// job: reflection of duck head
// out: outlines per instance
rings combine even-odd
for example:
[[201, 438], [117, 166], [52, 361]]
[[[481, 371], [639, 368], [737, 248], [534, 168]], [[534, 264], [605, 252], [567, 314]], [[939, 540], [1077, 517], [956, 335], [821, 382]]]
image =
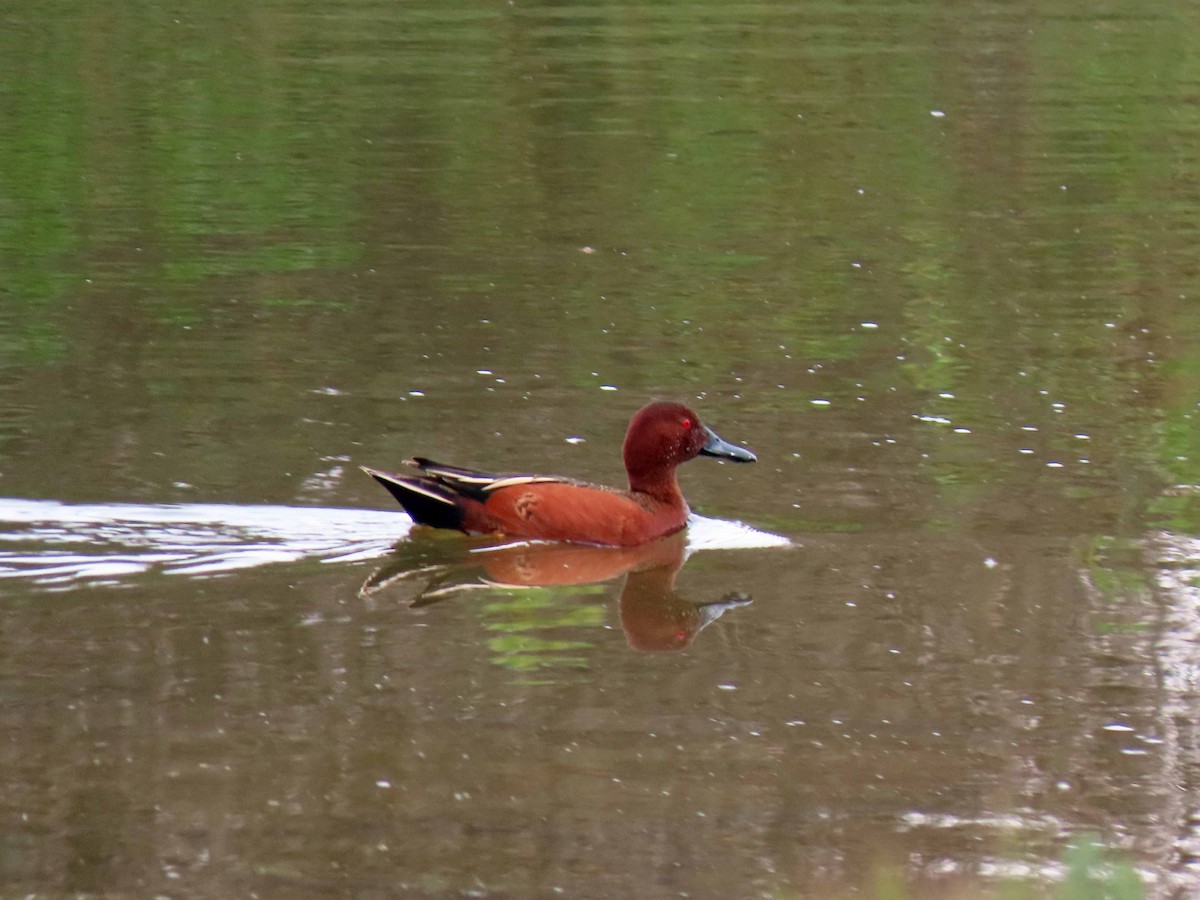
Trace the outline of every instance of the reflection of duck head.
[[627, 573], [619, 604], [622, 627], [631, 648], [647, 651], [684, 649], [700, 630], [729, 609], [750, 603], [748, 596], [730, 595], [716, 601], [696, 605], [677, 595], [674, 581], [685, 560], [685, 537], [683, 532], [633, 547], [604, 547], [564, 544], [523, 543], [475, 548], [453, 565], [421, 566], [394, 564], [373, 574], [363, 587], [363, 596], [374, 594], [393, 583], [422, 575], [435, 576], [412, 605], [425, 606], [460, 591], [484, 587], [561, 587], [607, 581]]
[[678, 595], [674, 583], [680, 564], [630, 572], [622, 591], [619, 604], [621, 622], [629, 647], [644, 651], [677, 651], [689, 646], [698, 632], [728, 610], [751, 602], [747, 595], [728, 595], [720, 600], [697, 604]]

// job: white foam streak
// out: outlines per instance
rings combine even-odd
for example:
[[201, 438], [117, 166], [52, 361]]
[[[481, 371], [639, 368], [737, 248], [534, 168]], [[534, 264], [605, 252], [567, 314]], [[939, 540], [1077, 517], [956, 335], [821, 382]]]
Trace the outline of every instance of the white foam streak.
[[[210, 576], [267, 565], [314, 559], [329, 563], [347, 563], [383, 557], [412, 529], [405, 513], [394, 511], [285, 506], [108, 504], [76, 505], [53, 501], [0, 498], [0, 580], [22, 579], [50, 586], [64, 586], [83, 581], [116, 581], [149, 572], [197, 576]], [[788, 539], [756, 530], [743, 524], [693, 515], [689, 523], [687, 551], [777, 547], [789, 545]]]

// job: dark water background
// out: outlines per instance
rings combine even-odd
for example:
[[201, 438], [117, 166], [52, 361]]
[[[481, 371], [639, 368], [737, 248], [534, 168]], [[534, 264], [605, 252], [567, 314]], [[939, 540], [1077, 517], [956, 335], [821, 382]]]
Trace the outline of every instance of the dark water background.
[[[1095, 834], [1109, 858], [1138, 869], [1148, 896], [1193, 897], [1200, 888], [1198, 678], [1200, 643], [1200, 7], [1168, 3], [494, 3], [63, 3], [0, 6], [0, 497], [0, 894], [128, 896], [836, 897], [874, 893], [878, 872], [898, 872], [915, 898], [988, 896], [1016, 878], [1031, 897], [1053, 895], [1070, 841]], [[393, 466], [413, 452], [461, 463], [621, 482], [618, 447], [630, 413], [659, 395], [687, 400], [726, 437], [756, 450], [757, 467], [690, 462], [681, 478], [696, 510], [789, 537], [794, 546], [733, 549], [702, 525], [674, 582], [589, 558], [616, 578], [589, 584], [486, 587], [428, 595], [478, 574], [462, 540], [415, 536], [387, 549], [408, 527], [357, 465]], [[705, 619], [697, 605], [743, 594], [754, 600]]]

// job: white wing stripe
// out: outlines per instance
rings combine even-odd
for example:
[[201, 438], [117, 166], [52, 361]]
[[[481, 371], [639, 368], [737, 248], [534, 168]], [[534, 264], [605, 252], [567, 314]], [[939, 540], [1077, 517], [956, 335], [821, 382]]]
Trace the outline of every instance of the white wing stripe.
[[491, 491], [503, 488], [528, 484], [561, 482], [562, 479], [544, 476], [514, 476], [496, 480], [489, 484], [483, 489], [486, 491]]

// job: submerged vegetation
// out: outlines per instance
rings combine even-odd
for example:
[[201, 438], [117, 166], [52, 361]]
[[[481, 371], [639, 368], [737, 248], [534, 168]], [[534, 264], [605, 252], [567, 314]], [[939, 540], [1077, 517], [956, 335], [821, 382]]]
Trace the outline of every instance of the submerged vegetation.
[[[1018, 878], [982, 881], [972, 886], [969, 879], [930, 880], [916, 887], [901, 869], [882, 866], [874, 875], [871, 884], [850, 895], [875, 900], [1143, 900], [1147, 897], [1140, 875], [1130, 864], [1113, 861], [1113, 856], [1095, 836], [1085, 835], [1071, 842], [1063, 854], [1060, 873], [1052, 878]], [[827, 894], [813, 894], [785, 890], [774, 895], [777, 900], [832, 900]]]

